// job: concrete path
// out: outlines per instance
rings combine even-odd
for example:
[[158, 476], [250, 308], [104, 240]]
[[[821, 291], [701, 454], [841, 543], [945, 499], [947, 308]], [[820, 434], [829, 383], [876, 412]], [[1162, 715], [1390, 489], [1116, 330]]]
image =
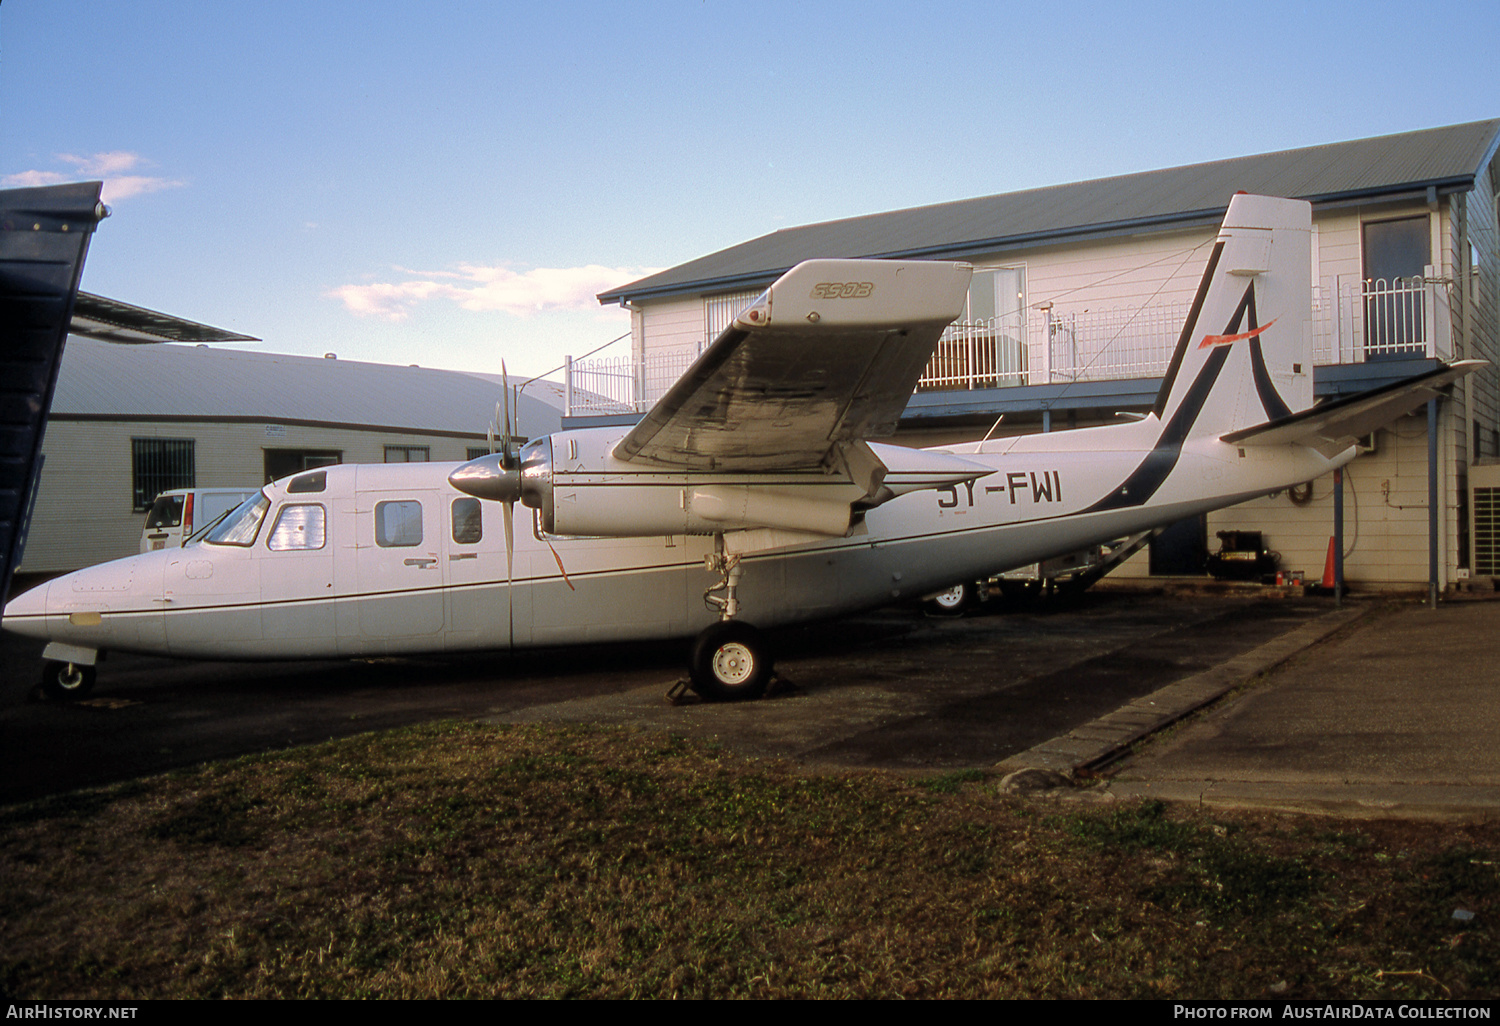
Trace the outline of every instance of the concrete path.
[[[1109, 792], [1116, 796], [1198, 801], [1209, 805], [1266, 807], [1345, 815], [1448, 818], [1500, 818], [1500, 601], [1444, 604], [1437, 611], [1414, 605], [1353, 608], [1315, 621], [1232, 662], [1253, 671], [1258, 658], [1273, 672], [1215, 708], [1148, 741], [1110, 771]], [[1214, 687], [1213, 674], [1224, 669], [1224, 681], [1246, 676], [1227, 664], [1132, 703], [1111, 719], [1126, 720], [1144, 705], [1190, 705]], [[1279, 650], [1299, 641], [1305, 648], [1287, 658]]]

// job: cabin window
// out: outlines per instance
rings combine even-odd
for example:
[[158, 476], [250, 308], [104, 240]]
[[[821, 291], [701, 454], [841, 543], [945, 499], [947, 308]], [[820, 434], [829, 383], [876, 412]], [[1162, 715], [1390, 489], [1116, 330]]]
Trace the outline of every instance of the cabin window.
[[267, 548], [278, 551], [295, 550], [315, 550], [324, 548], [326, 538], [326, 514], [323, 506], [315, 504], [289, 504], [282, 508], [267, 542]]
[[375, 508], [375, 533], [377, 545], [383, 547], [412, 547], [421, 545], [423, 538], [421, 502], [412, 500], [378, 502]]
[[247, 547], [253, 544], [258, 534], [258, 530], [270, 504], [265, 495], [261, 494], [248, 499], [227, 515], [204, 539], [207, 543]]
[[455, 500], [452, 505], [452, 536], [455, 543], [462, 544], [478, 544], [482, 538], [482, 514], [480, 500], [466, 497]]
[[156, 497], [164, 491], [195, 487], [195, 440], [189, 439], [132, 438], [132, 458], [133, 508], [137, 513], [150, 510]]

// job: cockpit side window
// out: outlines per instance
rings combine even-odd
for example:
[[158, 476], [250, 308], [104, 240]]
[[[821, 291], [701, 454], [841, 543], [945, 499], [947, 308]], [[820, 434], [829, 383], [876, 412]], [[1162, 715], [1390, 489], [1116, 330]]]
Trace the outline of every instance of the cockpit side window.
[[423, 534], [421, 503], [414, 500], [377, 502], [375, 508], [375, 535], [377, 545], [381, 547], [414, 547], [422, 544]]
[[452, 536], [455, 543], [462, 544], [478, 544], [482, 539], [482, 516], [480, 500], [467, 497], [454, 500], [452, 504]]
[[281, 509], [267, 541], [267, 547], [275, 551], [323, 549], [326, 541], [326, 516], [324, 506], [317, 504], [288, 504]]
[[248, 499], [226, 516], [204, 539], [205, 543], [246, 547], [254, 544], [261, 524], [270, 505], [269, 500], [263, 493]]
[[319, 470], [310, 473], [302, 474], [292, 478], [288, 483], [287, 490], [288, 494], [307, 493], [320, 493], [326, 490], [327, 470]]

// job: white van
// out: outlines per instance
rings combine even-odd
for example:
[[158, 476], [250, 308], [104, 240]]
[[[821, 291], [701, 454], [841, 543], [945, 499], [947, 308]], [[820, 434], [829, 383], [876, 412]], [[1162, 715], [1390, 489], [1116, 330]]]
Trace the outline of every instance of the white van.
[[209, 524], [250, 497], [259, 494], [259, 488], [197, 488], [168, 490], [157, 497], [146, 517], [140, 548], [141, 552], [180, 546], [197, 530]]

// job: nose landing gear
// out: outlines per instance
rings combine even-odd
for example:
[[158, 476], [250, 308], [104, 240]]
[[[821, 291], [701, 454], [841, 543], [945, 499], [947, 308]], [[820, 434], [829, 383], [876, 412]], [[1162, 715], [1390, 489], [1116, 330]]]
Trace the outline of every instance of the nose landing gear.
[[51, 701], [75, 701], [86, 697], [92, 690], [96, 677], [96, 667], [68, 662], [49, 661], [44, 664], [41, 685], [42, 693]]

